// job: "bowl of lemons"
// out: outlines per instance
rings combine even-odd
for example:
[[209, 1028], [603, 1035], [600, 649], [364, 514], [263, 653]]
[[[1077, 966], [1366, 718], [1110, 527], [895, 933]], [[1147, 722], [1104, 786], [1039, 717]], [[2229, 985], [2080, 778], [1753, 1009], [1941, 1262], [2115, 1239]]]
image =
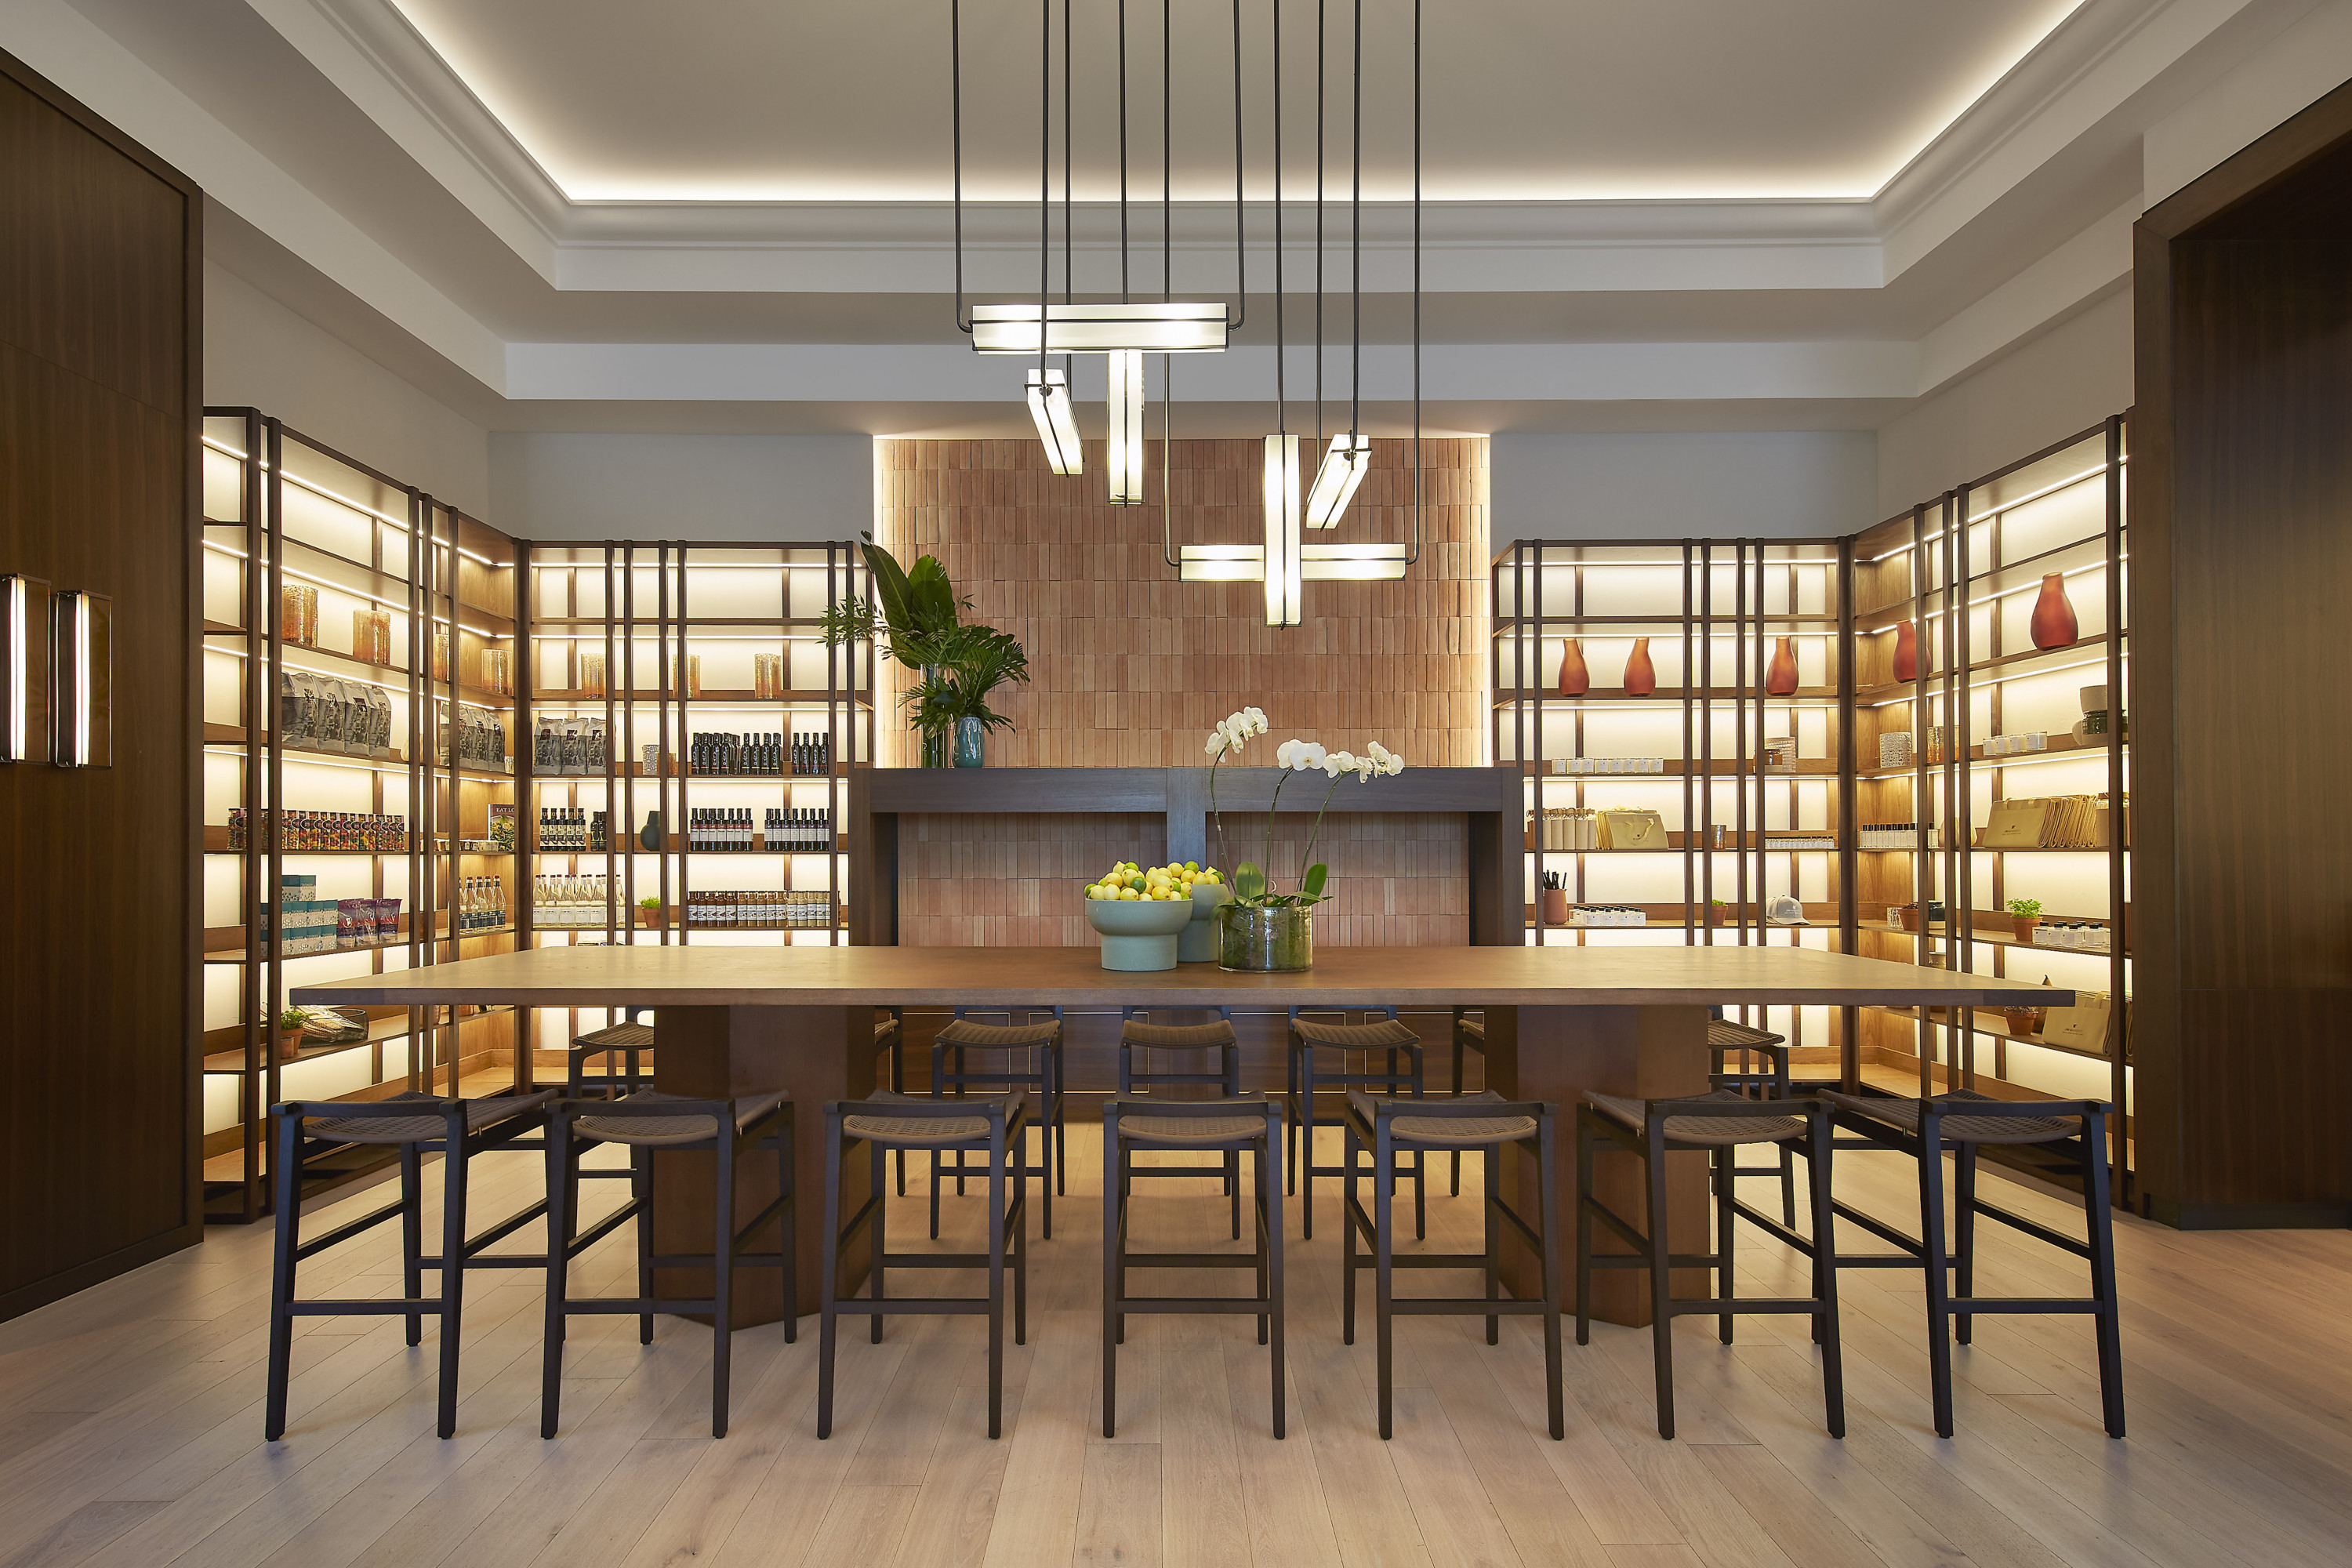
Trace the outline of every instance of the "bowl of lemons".
[[1214, 869], [1182, 864], [1147, 868], [1123, 861], [1086, 888], [1086, 908], [1090, 925], [1102, 936], [1101, 966], [1108, 970], [1132, 972], [1173, 970], [1179, 958], [1179, 940], [1202, 906], [1196, 900], [1196, 889], [1222, 885], [1222, 877]]

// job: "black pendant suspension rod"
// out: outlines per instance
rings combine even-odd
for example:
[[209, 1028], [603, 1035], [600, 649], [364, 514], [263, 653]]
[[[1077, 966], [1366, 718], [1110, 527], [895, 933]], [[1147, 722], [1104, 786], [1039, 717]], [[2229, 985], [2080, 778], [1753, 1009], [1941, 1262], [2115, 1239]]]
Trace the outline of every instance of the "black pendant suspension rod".
[[[1074, 227], [1072, 192], [1072, 124], [1070, 0], [1063, 0], [1064, 169], [1065, 307], [1071, 305], [1074, 273], [1072, 252]], [[1073, 385], [1073, 356], [1066, 353], [1064, 368], [1066, 385]]]
[[1172, 301], [1172, 32], [1171, 18], [1173, 0], [1163, 0], [1162, 54], [1163, 68], [1162, 163], [1163, 301]]
[[1232, 10], [1235, 169], [1235, 232], [1237, 272], [1236, 280], [1237, 312], [1228, 330], [1236, 331], [1246, 319], [1246, 292], [1244, 180], [1243, 95], [1241, 0], [1233, 0]]
[[959, 330], [968, 334], [972, 331], [972, 324], [965, 310], [962, 260], [962, 192], [961, 143], [961, 83], [960, 0], [951, 0], [951, 74], [952, 176], [956, 300], [955, 315]]
[[1407, 564], [1416, 563], [1422, 547], [1423, 494], [1421, 391], [1422, 291], [1422, 0], [1414, 0], [1412, 53], [1413, 81], [1412, 95], [1413, 174], [1412, 205], [1412, 337], [1414, 500], [1413, 513], [1413, 542]]
[[1327, 111], [1325, 91], [1327, 0], [1318, 0], [1316, 110], [1317, 118], [1315, 343], [1316, 421], [1317, 445], [1321, 446], [1324, 427], [1324, 277], [1325, 246], [1324, 212]]
[[1052, 0], [1041, 0], [1041, 103], [1040, 216], [1039, 377], [1042, 395], [1046, 371], [1048, 332], [1047, 313], [1050, 281], [1051, 66]]
[[1277, 434], [1286, 434], [1286, 404], [1284, 273], [1283, 161], [1281, 92], [1282, 75], [1280, 0], [1272, 5], [1272, 95], [1273, 111], [1275, 269], [1276, 338]]
[[1349, 431], [1351, 437], [1361, 433], [1360, 406], [1360, 255], [1362, 2], [1355, 0], [1353, 53], [1353, 134], [1351, 216], [1351, 409]]
[[[1129, 301], [1129, 224], [1128, 210], [1129, 190], [1127, 0], [1119, 0], [1118, 10], [1119, 195], [1121, 303]], [[1068, 46], [1066, 28], [1066, 58]]]

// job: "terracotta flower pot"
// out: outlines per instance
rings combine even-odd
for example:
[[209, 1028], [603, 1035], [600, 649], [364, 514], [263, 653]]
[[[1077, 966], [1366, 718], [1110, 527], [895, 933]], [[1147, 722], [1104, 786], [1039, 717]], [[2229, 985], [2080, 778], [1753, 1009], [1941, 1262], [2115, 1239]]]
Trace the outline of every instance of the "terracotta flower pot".
[[1565, 889], [1547, 889], [1542, 891], [1543, 923], [1552, 926], [1563, 926], [1568, 923], [1569, 910]]
[[1644, 697], [1652, 695], [1656, 688], [1655, 671], [1649, 649], [1649, 637], [1636, 637], [1627, 662], [1622, 680], [1622, 689], [1627, 696]]
[[2079, 634], [2077, 618], [2065, 595], [2063, 575], [2053, 573], [2042, 577], [2041, 591], [2031, 616], [2030, 631], [2035, 647], [2046, 649], [2068, 647], [2077, 640]]
[[659, 908], [652, 909], [639, 907], [635, 912], [638, 926], [643, 929], [658, 930], [662, 926], [665, 910]]
[[1589, 690], [1589, 671], [1578, 639], [1570, 638], [1566, 641], [1558, 683], [1558, 694], [1562, 697], [1581, 697]]
[[2040, 916], [2011, 916], [2016, 942], [2030, 944], [2033, 933], [2040, 922]]
[[298, 1028], [293, 1030], [281, 1030], [278, 1032], [277, 1058], [280, 1063], [299, 1060], [303, 1030]]
[[2042, 1010], [2031, 1008], [2008, 1008], [2003, 1010], [2003, 1019], [2011, 1035], [2022, 1037], [2038, 1035], [2042, 1023]]
[[1710, 906], [1710, 925], [1720, 928], [1727, 925], [1731, 915], [1728, 907], [1719, 907]]
[[1898, 682], [1915, 681], [1918, 674], [1917, 629], [1916, 621], [1906, 620], [1898, 624], [1895, 629], [1896, 638], [1893, 659], [1892, 679]]
[[1768, 695], [1785, 697], [1793, 695], [1799, 688], [1800, 678], [1797, 661], [1793, 653], [1790, 637], [1780, 637], [1765, 676], [1765, 689]]

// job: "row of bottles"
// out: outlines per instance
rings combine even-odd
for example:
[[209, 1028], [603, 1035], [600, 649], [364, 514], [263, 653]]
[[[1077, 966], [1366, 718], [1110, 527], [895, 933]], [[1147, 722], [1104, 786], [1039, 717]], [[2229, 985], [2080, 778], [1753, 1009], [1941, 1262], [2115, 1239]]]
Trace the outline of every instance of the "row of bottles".
[[532, 901], [534, 926], [540, 929], [604, 928], [609, 917], [625, 925], [626, 911], [608, 909], [608, 879], [601, 875], [542, 875], [534, 879]]
[[793, 852], [825, 852], [835, 846], [830, 810], [806, 809], [782, 810], [772, 807], [767, 813], [765, 848]]
[[688, 847], [697, 852], [751, 851], [760, 847], [754, 842], [751, 813], [749, 808], [695, 808], [689, 812]]
[[507, 899], [501, 877], [467, 878], [460, 883], [456, 918], [456, 930], [458, 934], [467, 934], [501, 928], [509, 923]]
[[755, 851], [780, 852], [823, 852], [833, 848], [834, 834], [829, 809], [788, 809], [767, 808], [761, 831], [755, 834], [751, 808], [696, 808], [689, 812], [688, 847], [696, 852]]
[[[408, 850], [408, 822], [404, 816], [332, 812], [292, 811], [287, 812], [283, 841], [277, 847], [285, 851], [358, 851], [398, 854]], [[254, 847], [244, 808], [236, 806], [230, 810], [226, 847], [235, 852]], [[263, 845], [266, 848], [274, 814], [268, 810], [260, 812]]]
[[837, 923], [832, 893], [824, 891], [716, 890], [688, 892], [686, 896], [686, 925], [697, 929], [823, 929]]
[[788, 738], [782, 732], [742, 734], [729, 732], [695, 732], [689, 747], [689, 772], [698, 776], [822, 776], [831, 772], [830, 739], [821, 732], [796, 733]]
[[604, 811], [589, 812], [578, 807], [542, 807], [540, 814], [538, 846], [542, 852], [602, 853], [607, 848], [607, 819]]

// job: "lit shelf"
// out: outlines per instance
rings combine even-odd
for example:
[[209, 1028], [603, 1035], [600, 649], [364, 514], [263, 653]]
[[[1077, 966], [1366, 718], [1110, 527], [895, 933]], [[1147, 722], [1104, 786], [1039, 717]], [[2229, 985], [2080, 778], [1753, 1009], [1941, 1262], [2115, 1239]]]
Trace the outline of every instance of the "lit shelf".
[[1751, 759], [1747, 767], [1731, 758], [1702, 759], [1696, 763], [1677, 758], [1664, 758], [1662, 773], [1557, 773], [1547, 763], [1523, 762], [1518, 766], [1528, 778], [1541, 778], [1549, 784], [1606, 783], [1697, 776], [1776, 779], [1780, 778], [1837, 777], [1837, 764], [1822, 759], [1801, 759], [1791, 767], [1759, 769]]
[[[1790, 696], [1763, 695], [1753, 687], [1685, 688], [1660, 686], [1651, 693], [1636, 696], [1626, 693], [1622, 689], [1592, 689], [1580, 697], [1560, 697], [1549, 689], [1528, 689], [1524, 700], [1549, 708], [1568, 708], [1633, 703], [1679, 707], [1685, 701], [1728, 702], [1741, 699], [1763, 704], [1809, 704], [1830, 707], [1839, 696], [1835, 687], [1801, 687]], [[1496, 710], [1511, 709], [1524, 700], [1505, 695], [1492, 703]]]
[[[1965, 673], [1970, 676], [2000, 671], [1992, 680], [1968, 680], [1969, 689], [2044, 677], [2071, 668], [2101, 668], [2106, 663], [2104, 652], [2090, 659], [2082, 657], [2086, 650], [2103, 649], [2110, 640], [2105, 634], [2093, 634], [2057, 649], [2030, 648], [1976, 661], [1968, 666]], [[1857, 689], [1856, 706], [1871, 707], [1914, 700], [1918, 689], [1924, 687], [1930, 698], [1940, 694], [1943, 676], [1929, 672], [1917, 681], [1888, 683]], [[2103, 679], [2085, 684], [2105, 684]]]
[[[2044, 946], [2018, 939], [2013, 931], [1979, 927], [1967, 931], [1967, 936], [1972, 942], [2016, 947], [2025, 951], [2105, 959], [2112, 955], [2107, 949], [2091, 950], [2070, 949]], [[1884, 921], [1864, 921], [1857, 922], [1857, 930], [1881, 934], [1916, 939], [1923, 935], [1932, 940], [1958, 941], [1960, 936], [1945, 924], [1935, 925], [1924, 932], [1893, 925]], [[2054, 917], [2057, 923], [2070, 923], [2068, 917]]]
[[1776, 613], [1740, 615], [1724, 611], [1704, 618], [1695, 610], [1687, 622], [1673, 614], [1643, 616], [1581, 614], [1551, 614], [1495, 617], [1492, 635], [1497, 637], [1517, 635], [1521, 628], [1533, 627], [1540, 634], [1543, 627], [1559, 626], [1617, 627], [1622, 633], [1654, 627], [1645, 635], [1679, 641], [1685, 623], [1693, 628], [1692, 642], [1699, 642], [1712, 626], [1723, 626], [1756, 628], [1780, 626], [1825, 628], [1816, 633], [1793, 632], [1787, 635], [1833, 636], [1842, 618], [1834, 614]]
[[[751, 855], [822, 855], [828, 852], [823, 847], [785, 849], [765, 847], [765, 835], [754, 830], [761, 847], [749, 850], [695, 849], [690, 852], [697, 857], [714, 855], [740, 856]], [[538, 848], [531, 852], [537, 858], [557, 858], [606, 859], [606, 850]], [[610, 856], [616, 860], [633, 856], [650, 856], [656, 852], [645, 848], [634, 832], [629, 835], [625, 847], [615, 846]], [[687, 853], [678, 834], [667, 835], [664, 854], [674, 855]], [[835, 835], [834, 849], [835, 853], [846, 853], [850, 845], [846, 835]]]
[[[1971, 606], [2039, 589], [2042, 577], [2055, 574], [2072, 580], [2105, 566], [2105, 548], [2103, 537], [2077, 540], [1977, 574], [1967, 579], [1967, 601]], [[1879, 635], [1917, 616], [1918, 601], [1908, 597], [1888, 605], [1855, 613], [1854, 628], [1857, 636]], [[1940, 618], [1943, 587], [1937, 584], [1927, 590], [1927, 609], [1930, 618]]]
[[[2014, 1033], [2008, 1028], [2005, 1018], [1999, 1010], [1975, 1009], [1968, 1026], [1973, 1033], [2015, 1043], [2102, 1061], [2113, 1059], [2105, 1052]], [[1924, 1017], [1922, 1012], [1916, 1008], [1878, 1005], [1864, 1005], [1864, 1010], [1919, 1021]], [[1926, 1020], [1934, 1023], [1949, 1023], [1948, 1019], [1937, 1017]]]
[[[824, 619], [820, 616], [683, 617], [673, 615], [666, 622], [671, 628], [704, 626], [719, 627], [748, 627], [822, 626]], [[608, 624], [614, 626], [615, 645], [627, 641], [625, 624], [604, 616], [543, 616], [531, 617], [533, 627], [591, 627], [600, 636]], [[634, 623], [636, 631], [657, 630], [665, 622], [656, 610], [640, 607]], [[548, 634], [548, 640], [580, 641], [578, 635]]]
[[[666, 700], [670, 702], [689, 704], [699, 707], [730, 706], [759, 710], [776, 703], [824, 706], [833, 703], [847, 703], [863, 708], [871, 708], [870, 694], [846, 690], [830, 695], [821, 690], [790, 690], [774, 697], [761, 698], [749, 689], [707, 689], [698, 695], [671, 691]], [[609, 695], [568, 689], [533, 692], [532, 700], [535, 707], [554, 706], [592, 707], [634, 703], [640, 705], [657, 704], [665, 700], [658, 688], [638, 687], [632, 694], [616, 688]]]
[[[407, 946], [412, 938], [404, 934], [394, 937], [298, 953], [287, 953], [284, 960], [289, 963]], [[436, 942], [466, 942], [512, 933], [519, 928], [509, 924], [480, 930], [458, 932], [454, 938], [444, 930], [429, 940]], [[248, 961], [248, 952], [242, 945], [205, 951], [202, 961], [208, 964], [243, 963]], [[265, 961], [270, 956], [266, 951], [250, 955], [255, 962]], [[243, 926], [220, 929], [239, 933], [237, 940], [242, 942]]]

